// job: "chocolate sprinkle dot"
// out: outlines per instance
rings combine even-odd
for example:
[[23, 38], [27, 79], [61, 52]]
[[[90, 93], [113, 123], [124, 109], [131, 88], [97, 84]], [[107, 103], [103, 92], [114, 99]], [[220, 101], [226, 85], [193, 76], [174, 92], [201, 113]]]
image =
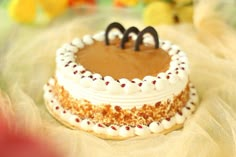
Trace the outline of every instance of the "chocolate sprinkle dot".
[[99, 123], [98, 126], [103, 128], [104, 126], [103, 125]]
[[79, 72], [81, 73], [82, 74], [83, 74], [87, 71], [83, 70]]
[[119, 106], [116, 106], [114, 107], [117, 112], [119, 112], [123, 109]]
[[126, 130], [130, 130], [130, 127], [128, 126], [125, 127]]
[[169, 117], [165, 119], [168, 121], [170, 121], [171, 118]]
[[141, 125], [137, 125], [138, 128], [142, 129], [143, 127]]
[[113, 126], [110, 127], [114, 130], [118, 130]]
[[79, 118], [76, 118], [75, 120], [78, 124], [80, 122]]
[[125, 86], [125, 84], [121, 84], [121, 87], [124, 88]]
[[159, 107], [161, 104], [161, 102], [157, 102], [156, 104], [155, 102], [155, 107]]
[[179, 115], [183, 116], [182, 115], [184, 114], [180, 111], [177, 111]]

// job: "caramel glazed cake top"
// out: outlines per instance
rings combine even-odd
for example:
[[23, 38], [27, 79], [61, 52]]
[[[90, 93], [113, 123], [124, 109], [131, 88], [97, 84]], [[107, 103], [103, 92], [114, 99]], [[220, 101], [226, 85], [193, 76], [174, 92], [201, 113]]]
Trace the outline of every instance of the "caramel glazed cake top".
[[[55, 79], [50, 79], [49, 83], [45, 86], [45, 99], [53, 99], [50, 104], [59, 110], [60, 104], [51, 93], [52, 87], [56, 84], [64, 88], [70, 95], [75, 100], [84, 100], [84, 104], [89, 103], [96, 106], [109, 105], [114, 108], [118, 106], [122, 109], [126, 109], [141, 108], [145, 105], [155, 106], [155, 104], [165, 102], [173, 102], [175, 97], [187, 90], [188, 99], [180, 112], [174, 111], [177, 113], [171, 119], [154, 122], [147, 125], [133, 127], [134, 131], [131, 134], [132, 128], [127, 129], [127, 126], [105, 126], [98, 123], [92, 125], [88, 123], [89, 119], [78, 119], [79, 117], [70, 113], [65, 114], [59, 113], [60, 117], [74, 126], [78, 125], [80, 129], [91, 130], [98, 133], [106, 134], [104, 130], [112, 127], [112, 135], [126, 136], [141, 135], [151, 132], [159, 132], [160, 130], [167, 129], [176, 124], [183, 123], [184, 119], [193, 111], [198, 100], [195, 89], [188, 80], [189, 69], [188, 64], [188, 59], [186, 55], [178, 46], [173, 44], [169, 41], [159, 40], [158, 35], [154, 28], [148, 27], [141, 32], [135, 27], [131, 27], [125, 31], [122, 25], [118, 23], [113, 23], [107, 27], [106, 32], [100, 32], [92, 36], [86, 35], [81, 39], [76, 38], [70, 43], [63, 45], [62, 48], [58, 49], [56, 55], [56, 61], [57, 65]], [[64, 111], [62, 107], [60, 112]], [[83, 101], [79, 102], [83, 105]]]

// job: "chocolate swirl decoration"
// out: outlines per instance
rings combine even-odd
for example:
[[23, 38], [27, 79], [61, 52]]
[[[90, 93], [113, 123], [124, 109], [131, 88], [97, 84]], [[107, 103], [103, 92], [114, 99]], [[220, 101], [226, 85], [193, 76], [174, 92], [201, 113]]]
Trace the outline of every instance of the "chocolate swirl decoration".
[[140, 31], [139, 32], [138, 28], [134, 27], [131, 27], [129, 28], [125, 31], [122, 39], [120, 45], [120, 46], [123, 50], [125, 48], [125, 44], [129, 39], [129, 34], [132, 33], [136, 33], [134, 34], [138, 35]]
[[118, 22], [114, 22], [109, 25], [108, 26], [106, 29], [105, 34], [105, 44], [108, 45], [110, 44], [109, 40], [108, 35], [111, 30], [115, 28], [119, 30], [122, 34], [125, 32], [125, 28], [119, 23]]
[[143, 35], [147, 33], [151, 34], [153, 38], [155, 43], [154, 48], [157, 49], [159, 48], [159, 40], [158, 35], [156, 31], [153, 27], [149, 26], [148, 26], [139, 33], [135, 43], [134, 49], [135, 51], [139, 51], [140, 50], [140, 46], [143, 42]]
[[134, 27], [135, 26], [128, 28], [126, 31], [125, 29], [121, 24], [117, 22], [113, 22], [106, 28], [105, 35], [105, 43], [106, 45], [110, 45], [109, 36], [108, 38], [109, 33], [111, 30], [116, 28], [117, 29], [123, 34], [123, 38], [121, 39], [120, 48], [123, 49], [125, 48], [125, 44], [129, 39], [129, 34], [131, 33], [135, 33], [137, 36], [137, 38], [135, 42], [134, 49], [136, 51], [140, 51], [140, 46], [143, 42], [143, 38], [144, 34], [149, 33], [153, 38], [155, 43], [154, 48], [157, 49], [159, 48], [159, 39], [158, 34], [154, 28], [150, 26], [147, 27], [140, 32], [138, 28]]

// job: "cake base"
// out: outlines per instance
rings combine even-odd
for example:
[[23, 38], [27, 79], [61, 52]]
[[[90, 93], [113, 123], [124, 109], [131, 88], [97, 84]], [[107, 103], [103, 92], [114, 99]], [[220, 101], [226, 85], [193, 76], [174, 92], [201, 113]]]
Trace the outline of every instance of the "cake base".
[[[46, 101], [45, 103], [46, 107], [51, 115], [59, 122], [66, 126], [67, 127], [71, 129], [75, 129], [75, 130], [77, 129], [87, 132], [96, 136], [97, 137], [107, 140], [125, 140], [130, 138], [132, 136], [127, 137], [117, 136], [112, 136], [105, 134], [100, 134], [93, 131], [83, 130], [82, 128], [71, 124], [67, 121], [60, 117], [60, 116], [57, 112], [53, 111], [53, 109], [49, 102]], [[160, 132], [156, 133], [157, 134], [167, 134], [175, 130], [177, 130], [183, 128], [183, 124], [177, 124], [168, 129], [166, 129]]]

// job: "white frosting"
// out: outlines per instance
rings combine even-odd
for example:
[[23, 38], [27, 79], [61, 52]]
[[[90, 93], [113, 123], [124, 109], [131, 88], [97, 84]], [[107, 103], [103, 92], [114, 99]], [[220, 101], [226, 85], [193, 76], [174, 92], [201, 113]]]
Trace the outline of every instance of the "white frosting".
[[181, 113], [182, 111], [182, 114], [186, 116], [187, 119], [191, 114], [193, 112], [189, 111], [191, 110], [189, 109], [185, 106], [184, 108], [183, 106]]
[[171, 47], [172, 43], [171, 42], [166, 40], [167, 41], [163, 41], [163, 44], [161, 48], [166, 51], [170, 51], [169, 50]]
[[[112, 82], [108, 82], [110, 83], [108, 84], [106, 89], [108, 92], [109, 93], [112, 95], [114, 94], [118, 94], [122, 93], [122, 88], [120, 84], [121, 83], [119, 83], [116, 81], [110, 81]], [[103, 103], [105, 103], [104, 101]]]
[[82, 39], [76, 38], [72, 41], [72, 44], [76, 46], [76, 47], [81, 49], [84, 48], [84, 45], [82, 41], [80, 40]]
[[195, 106], [196, 105], [192, 104], [192, 102], [188, 102], [186, 105], [186, 107], [191, 111], [189, 112], [193, 112], [195, 110]]
[[98, 134], [106, 134], [106, 131], [107, 127], [105, 125], [98, 123], [93, 126], [93, 131]]
[[114, 125], [109, 126], [111, 127], [107, 127], [107, 134], [111, 136], [118, 136], [119, 134], [119, 127]]
[[87, 131], [91, 131], [92, 130], [94, 125], [90, 120], [86, 119], [85, 119], [81, 121], [80, 126], [82, 128]]
[[155, 87], [152, 83], [145, 81], [142, 83], [141, 89], [142, 93], [150, 93], [154, 92], [155, 88]]
[[76, 115], [73, 114], [69, 111], [64, 112], [64, 110], [61, 106], [60, 104], [55, 98], [53, 94], [52, 89], [55, 83], [55, 80], [51, 79], [49, 79], [48, 84], [43, 87], [44, 91], [44, 98], [47, 103], [48, 103], [50, 110], [51, 110], [64, 121], [77, 128], [79, 128], [83, 130], [92, 131], [99, 134], [104, 134], [112, 136], [131, 137], [136, 135], [139, 136], [143, 136], [147, 135], [151, 133], [159, 133], [174, 126], [176, 124], [183, 124], [186, 119], [193, 111], [186, 108], [190, 106], [188, 105], [194, 106], [193, 110], [198, 100], [197, 98], [196, 100], [197, 94], [195, 89], [190, 83], [190, 94], [189, 92], [190, 98], [186, 105], [182, 110], [182, 114], [176, 113], [175, 116], [171, 117], [169, 121], [165, 119], [160, 122], [153, 122], [148, 126], [143, 125], [139, 125], [135, 127], [132, 127], [124, 125], [119, 127], [114, 125], [108, 126], [108, 127], [100, 123], [95, 124], [91, 121], [87, 119], [80, 120], [82, 119]]
[[157, 91], [163, 91], [164, 89], [169, 87], [170, 86], [168, 81], [165, 79], [157, 79], [155, 85], [155, 87]]
[[92, 84], [93, 89], [95, 89], [97, 91], [104, 91], [106, 87], [105, 82], [100, 79], [97, 79], [93, 81]]
[[135, 135], [142, 136], [144, 136], [150, 134], [150, 130], [147, 126], [143, 125], [139, 125], [135, 127]]
[[105, 37], [105, 32], [104, 31], [99, 33], [98, 33], [93, 36], [94, 39], [98, 41], [104, 41]]
[[170, 120], [165, 120], [167, 119], [162, 120], [161, 123], [163, 125], [164, 129], [169, 129], [175, 125], [176, 124], [175, 117], [171, 117], [173, 118], [170, 118]]
[[[78, 50], [79, 49], [75, 46], [71, 45], [67, 45], [65, 48], [66, 51], [68, 51], [72, 52], [72, 54], [77, 52]], [[69, 54], [71, 53], [67, 53], [67, 56], [73, 56]]]
[[91, 36], [89, 35], [85, 35], [82, 40], [86, 45], [92, 45], [94, 42]]
[[50, 85], [54, 86], [55, 84], [55, 80], [52, 78], [50, 78], [48, 82]]
[[[66, 119], [71, 125], [76, 127], [80, 127], [80, 126], [81, 122], [80, 124], [81, 120], [78, 116], [71, 114], [68, 119]], [[63, 119], [65, 118], [64, 116]]]
[[121, 127], [120, 127], [119, 131], [119, 135], [123, 137], [129, 137], [134, 136], [134, 128], [127, 126], [123, 126]]
[[[80, 83], [83, 89], [83, 86], [85, 88], [89, 88], [91, 86], [92, 82], [93, 82], [91, 78], [89, 78], [85, 77], [87, 78], [82, 78], [80, 79]], [[64, 88], [66, 89], [69, 91], [73, 92], [71, 94], [71, 95], [76, 98], [75, 95], [77, 95], [76, 92], [78, 91], [74, 90], [74, 86], [73, 88], [74, 84], [70, 85], [67, 86], [71, 88]], [[72, 89], [70, 90], [67, 89]], [[78, 94], [80, 94], [79, 92]]]
[[125, 85], [124, 90], [124, 91], [126, 95], [131, 94], [132, 94], [136, 93], [140, 91], [140, 89], [138, 85], [134, 83], [129, 83]]
[[164, 130], [164, 128], [162, 124], [157, 122], [152, 122], [149, 126], [150, 131], [154, 133], [159, 133]]
[[112, 31], [114, 32], [110, 32], [108, 35], [109, 40], [114, 40], [117, 36], [121, 39], [123, 36], [123, 34], [119, 31]]
[[182, 115], [178, 113], [175, 114], [175, 119], [177, 124], [183, 124], [185, 120], [185, 117], [182, 113]]

